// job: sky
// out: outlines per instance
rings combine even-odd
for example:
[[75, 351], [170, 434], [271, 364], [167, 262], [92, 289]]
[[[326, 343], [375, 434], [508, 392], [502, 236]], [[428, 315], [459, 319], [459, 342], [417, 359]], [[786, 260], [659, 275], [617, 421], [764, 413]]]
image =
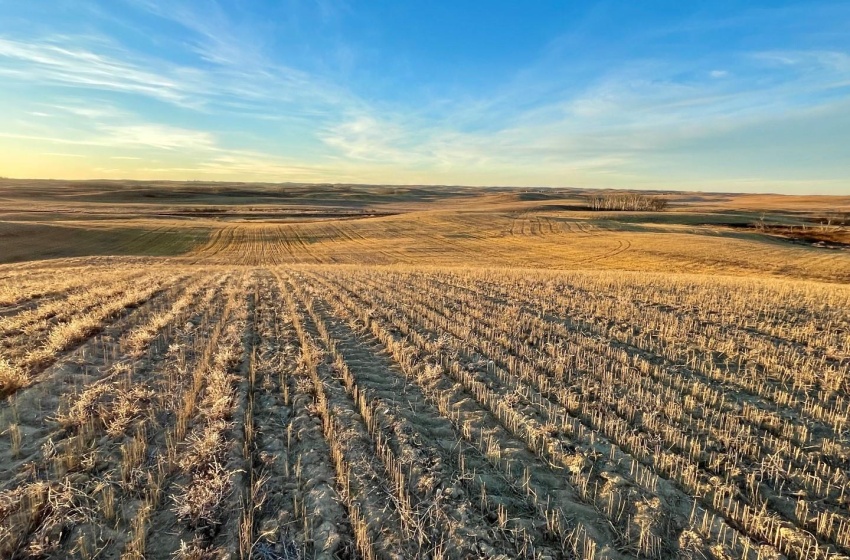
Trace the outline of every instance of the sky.
[[590, 187], [794, 193], [850, 194], [850, 2], [810, 1], [501, 1], [167, 0], [0, 0], [0, 176], [25, 178], [223, 180]]

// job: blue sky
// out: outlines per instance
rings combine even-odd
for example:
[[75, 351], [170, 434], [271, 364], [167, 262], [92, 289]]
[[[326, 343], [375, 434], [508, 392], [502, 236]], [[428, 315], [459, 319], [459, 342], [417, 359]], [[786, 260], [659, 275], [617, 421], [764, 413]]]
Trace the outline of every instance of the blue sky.
[[16, 177], [179, 179], [614, 187], [850, 194], [850, 2], [631, 2], [415, 2], [112, 0], [0, 0], [0, 175]]

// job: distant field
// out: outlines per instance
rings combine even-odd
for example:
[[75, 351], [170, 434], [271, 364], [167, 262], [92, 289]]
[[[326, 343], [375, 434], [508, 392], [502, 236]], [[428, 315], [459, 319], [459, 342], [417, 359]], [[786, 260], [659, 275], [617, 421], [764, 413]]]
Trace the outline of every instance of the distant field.
[[143, 227], [93, 227], [97, 224], [62, 224], [0, 221], [0, 244], [4, 262], [15, 262], [80, 256], [101, 255], [169, 256], [184, 254], [191, 251], [208, 237], [209, 233], [203, 229], [171, 228], [165, 226]]
[[0, 558], [151, 559], [457, 559], [850, 559], [850, 261], [844, 219], [850, 200], [676, 193], [664, 213], [592, 212], [583, 206], [582, 192], [412, 187], [334, 187], [231, 185], [44, 182], [0, 185], [0, 417]]
[[0, 262], [92, 255], [181, 256], [188, 262], [247, 266], [290, 263], [339, 264], [417, 264], [455, 266], [500, 266], [558, 269], [612, 269], [769, 275], [850, 282], [850, 197], [799, 197], [752, 195], [668, 193], [669, 209], [663, 212], [591, 212], [586, 208], [582, 191], [419, 187], [171, 183], [60, 182], [0, 183]]

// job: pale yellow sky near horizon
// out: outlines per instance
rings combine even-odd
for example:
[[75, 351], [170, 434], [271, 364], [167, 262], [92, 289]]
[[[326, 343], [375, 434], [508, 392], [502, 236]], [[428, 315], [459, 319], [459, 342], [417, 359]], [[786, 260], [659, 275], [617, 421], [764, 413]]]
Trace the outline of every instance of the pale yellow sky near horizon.
[[403, 170], [341, 162], [336, 168], [320, 165], [289, 168], [274, 161], [252, 161], [239, 162], [233, 171], [198, 159], [189, 159], [176, 150], [147, 159], [143, 154], [136, 156], [108, 156], [108, 149], [96, 146], [89, 155], [75, 145], [73, 151], [62, 151], [62, 146], [46, 141], [42, 153], [32, 149], [33, 140], [16, 141], [0, 137], [0, 177], [16, 179], [93, 180], [194, 180], [256, 182], [345, 182], [371, 184], [416, 184], [488, 186], [608, 188], [663, 189], [693, 191], [794, 194], [850, 195], [850, 181], [845, 182], [830, 180], [761, 180], [757, 179], [686, 181], [626, 177], [611, 173], [589, 173], [585, 170], [574, 170], [559, 176], [543, 172], [525, 174], [509, 169], [484, 173], [474, 170], [465, 172], [439, 170], [429, 171], [419, 169]]

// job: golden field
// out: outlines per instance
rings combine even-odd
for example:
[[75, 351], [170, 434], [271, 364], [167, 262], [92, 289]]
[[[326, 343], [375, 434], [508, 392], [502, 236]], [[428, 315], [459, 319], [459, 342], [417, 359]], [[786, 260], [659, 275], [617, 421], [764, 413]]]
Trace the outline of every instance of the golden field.
[[664, 212], [595, 212], [585, 208], [583, 191], [419, 187], [8, 181], [0, 183], [0, 474], [0, 557], [106, 559], [498, 558], [502, 559], [651, 558], [832, 559], [850, 556], [850, 198], [668, 193]]

